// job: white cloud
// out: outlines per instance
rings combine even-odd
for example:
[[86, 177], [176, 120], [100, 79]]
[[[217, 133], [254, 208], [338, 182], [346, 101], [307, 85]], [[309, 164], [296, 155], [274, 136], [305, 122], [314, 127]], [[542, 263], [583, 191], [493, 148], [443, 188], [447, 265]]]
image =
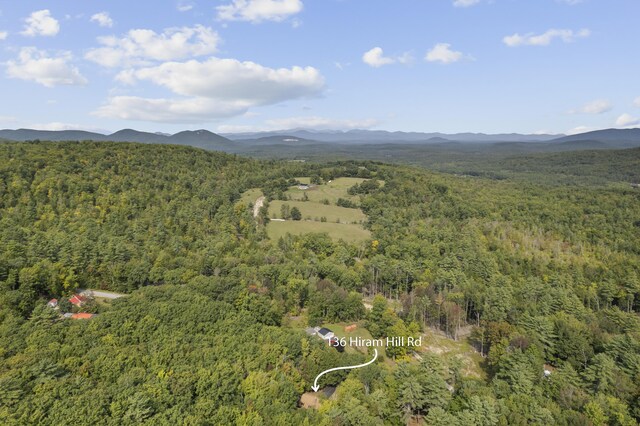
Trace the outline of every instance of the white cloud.
[[513, 47], [525, 45], [534, 46], [547, 46], [556, 38], [561, 40], [566, 43], [575, 41], [576, 39], [588, 37], [590, 34], [590, 30], [584, 29], [576, 31], [565, 29], [549, 29], [544, 33], [537, 35], [530, 33], [522, 35], [517, 33], [503, 38], [503, 43], [510, 47]]
[[398, 57], [397, 60], [399, 63], [407, 65], [413, 63], [414, 59], [414, 58], [411, 52], [405, 52], [405, 53]]
[[224, 125], [220, 125], [216, 127], [216, 132], [221, 133], [247, 133], [259, 131], [263, 130], [251, 125], [232, 125], [226, 124]]
[[640, 97], [637, 97], [634, 101], [634, 106], [639, 107], [640, 107]]
[[43, 10], [35, 11], [29, 17], [25, 19], [25, 23], [24, 30], [20, 33], [23, 35], [32, 37], [40, 35], [41, 36], [54, 36], [59, 32], [60, 28], [59, 23], [56, 19], [52, 17], [50, 11], [46, 9]]
[[627, 127], [640, 125], [640, 119], [639, 117], [635, 117], [627, 113], [624, 113], [618, 117], [615, 123], [617, 127]]
[[310, 67], [298, 67], [274, 69], [251, 62], [241, 62], [234, 59], [211, 58], [205, 61], [168, 62], [155, 67], [128, 70], [120, 73], [116, 79], [128, 84], [134, 84], [139, 81], [147, 81], [168, 89], [181, 97], [155, 99], [127, 96], [119, 96], [112, 98], [96, 112], [98, 116], [124, 119], [167, 122], [209, 122], [216, 119], [243, 114], [251, 107], [275, 104], [287, 100], [313, 97], [320, 94], [324, 86], [324, 79], [317, 69]]
[[4, 31], [0, 31], [0, 41], [5, 40], [8, 36], [8, 32]]
[[146, 98], [131, 96], [117, 96], [109, 99], [107, 103], [92, 114], [100, 117], [130, 120], [172, 123], [198, 123], [209, 122], [219, 119], [239, 115], [247, 111], [251, 104], [240, 100], [226, 100], [210, 99], [201, 97], [173, 99], [159, 98]]
[[112, 27], [114, 23], [108, 12], [101, 12], [95, 14], [91, 16], [90, 21], [90, 22], [94, 22], [98, 23], [99, 26], [104, 27]]
[[247, 21], [257, 23], [264, 21], [281, 21], [290, 16], [300, 13], [303, 8], [303, 4], [301, 0], [233, 0], [232, 3], [216, 7], [218, 14], [218, 19], [229, 21]]
[[589, 132], [597, 129], [593, 127], [585, 126], [579, 126], [574, 128], [573, 128], [565, 132], [565, 134], [569, 135], [573, 135], [578, 134]]
[[277, 131], [297, 129], [318, 130], [341, 130], [368, 129], [378, 125], [380, 121], [373, 119], [363, 119], [359, 120], [341, 119], [337, 119], [315, 116], [308, 117], [294, 117], [268, 120], [262, 125], [244, 125], [224, 124], [217, 126], [217, 131], [223, 133], [240, 133], [270, 131]]
[[87, 83], [86, 78], [82, 76], [77, 68], [69, 64], [72, 57], [70, 52], [63, 52], [55, 57], [51, 57], [45, 51], [39, 50], [33, 47], [27, 47], [21, 49], [17, 60], [8, 61], [6, 73], [8, 77], [13, 78], [36, 82], [47, 87], [52, 87], [62, 85], [83, 85]]
[[363, 62], [373, 67], [380, 67], [384, 65], [395, 63], [395, 59], [388, 57], [384, 57], [384, 53], [381, 47], [375, 47], [370, 50], [364, 53], [362, 57]]
[[75, 124], [59, 122], [51, 122], [49, 123], [35, 124], [31, 124], [24, 126], [30, 129], [50, 131], [80, 130], [106, 134], [110, 132], [97, 128], [89, 126], [85, 126], [80, 124]]
[[178, 11], [182, 12], [186, 12], [192, 10], [194, 6], [192, 2], [182, 0], [180, 1], [178, 1], [178, 3], [176, 7]]
[[210, 28], [199, 25], [192, 27], [172, 28], [166, 29], [160, 34], [148, 29], [137, 29], [131, 30], [122, 38], [111, 36], [98, 38], [99, 43], [105, 46], [89, 50], [84, 57], [105, 67], [122, 67], [136, 65], [147, 65], [152, 61], [160, 61], [175, 60], [190, 57], [207, 55], [215, 52], [220, 41], [218, 34]]
[[272, 69], [250, 61], [243, 62], [233, 59], [210, 58], [204, 61], [168, 62], [158, 66], [124, 71], [118, 76], [119, 80], [129, 83], [137, 81], [148, 81], [167, 88], [177, 94], [185, 96], [197, 96], [220, 99], [244, 99], [256, 104], [270, 104], [284, 100], [311, 97], [320, 93], [324, 85], [324, 79], [318, 70], [312, 67], [299, 67]]
[[371, 119], [356, 120], [336, 119], [314, 116], [310, 117], [294, 117], [288, 118], [267, 120], [266, 123], [269, 128], [273, 130], [279, 130], [296, 129], [300, 128], [314, 130], [340, 130], [363, 129], [371, 128], [379, 124], [379, 120]]
[[447, 43], [438, 43], [431, 49], [427, 53], [424, 60], [431, 62], [439, 62], [445, 64], [453, 63], [458, 61], [463, 58], [463, 53], [456, 51], [450, 49], [451, 45]]
[[613, 110], [613, 105], [607, 100], [602, 99], [598, 100], [595, 100], [584, 105], [580, 108], [573, 110], [569, 111], [569, 113], [574, 114], [582, 113], [585, 114], [600, 114]]
[[0, 114], [0, 123], [6, 124], [7, 123], [14, 123], [18, 121], [16, 117], [12, 116], [1, 116]]
[[453, 5], [456, 7], [467, 7], [475, 5], [479, 3], [481, 1], [479, 0], [454, 0]]
[[[362, 58], [363, 62], [369, 65], [369, 66], [377, 68], [386, 65], [396, 63], [400, 63], [406, 65], [410, 64], [414, 61], [413, 55], [409, 52], [404, 52], [401, 56], [395, 57], [385, 57], [382, 48], [378, 47], [374, 47], [368, 51], [363, 54]], [[336, 65], [339, 69], [343, 69], [344, 64], [336, 63]]]

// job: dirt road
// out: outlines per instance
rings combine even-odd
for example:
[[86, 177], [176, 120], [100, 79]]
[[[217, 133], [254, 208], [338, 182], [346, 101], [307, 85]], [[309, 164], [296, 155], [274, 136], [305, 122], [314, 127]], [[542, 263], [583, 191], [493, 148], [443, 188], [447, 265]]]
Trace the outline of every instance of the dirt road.
[[97, 297], [110, 299], [114, 299], [126, 296], [126, 294], [97, 290], [89, 289], [78, 289], [78, 292], [84, 292], [88, 293], [93, 297]]
[[261, 207], [263, 206], [265, 198], [264, 196], [260, 196], [256, 201], [254, 205], [253, 214], [254, 217], [257, 217], [259, 213]]

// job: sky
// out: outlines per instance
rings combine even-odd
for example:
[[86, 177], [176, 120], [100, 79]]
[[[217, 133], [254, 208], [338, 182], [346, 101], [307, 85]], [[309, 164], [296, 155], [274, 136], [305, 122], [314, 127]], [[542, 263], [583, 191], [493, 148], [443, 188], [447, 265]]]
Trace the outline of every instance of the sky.
[[506, 133], [577, 133], [596, 129], [640, 127], [640, 24], [640, 0], [168, 0], [146, 1], [0, 0], [0, 128], [81, 129], [108, 133], [124, 128], [172, 133], [187, 129], [206, 129], [221, 133], [302, 128], [322, 130], [374, 129], [452, 133], [461, 132]]

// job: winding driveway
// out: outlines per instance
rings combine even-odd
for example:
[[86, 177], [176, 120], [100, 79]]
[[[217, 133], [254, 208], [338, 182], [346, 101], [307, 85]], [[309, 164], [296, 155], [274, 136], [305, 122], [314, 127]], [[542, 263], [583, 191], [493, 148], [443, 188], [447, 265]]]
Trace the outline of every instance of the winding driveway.
[[259, 213], [259, 212], [262, 207], [264, 203], [265, 198], [264, 196], [260, 196], [256, 201], [254, 205], [253, 214], [254, 217], [257, 217]]

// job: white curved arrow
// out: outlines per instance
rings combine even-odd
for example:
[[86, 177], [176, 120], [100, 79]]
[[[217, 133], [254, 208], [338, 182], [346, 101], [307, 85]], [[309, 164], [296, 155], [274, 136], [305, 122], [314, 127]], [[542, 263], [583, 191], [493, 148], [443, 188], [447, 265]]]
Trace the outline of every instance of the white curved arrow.
[[373, 363], [377, 358], [378, 354], [377, 349], [374, 349], [374, 355], [373, 359], [366, 363], [358, 365], [353, 366], [349, 366], [339, 367], [329, 369], [322, 372], [315, 378], [314, 383], [312, 387], [313, 391], [316, 392], [320, 389], [317, 383], [320, 377], [330, 372], [339, 370], [354, 369], [364, 367], [369, 365]]

